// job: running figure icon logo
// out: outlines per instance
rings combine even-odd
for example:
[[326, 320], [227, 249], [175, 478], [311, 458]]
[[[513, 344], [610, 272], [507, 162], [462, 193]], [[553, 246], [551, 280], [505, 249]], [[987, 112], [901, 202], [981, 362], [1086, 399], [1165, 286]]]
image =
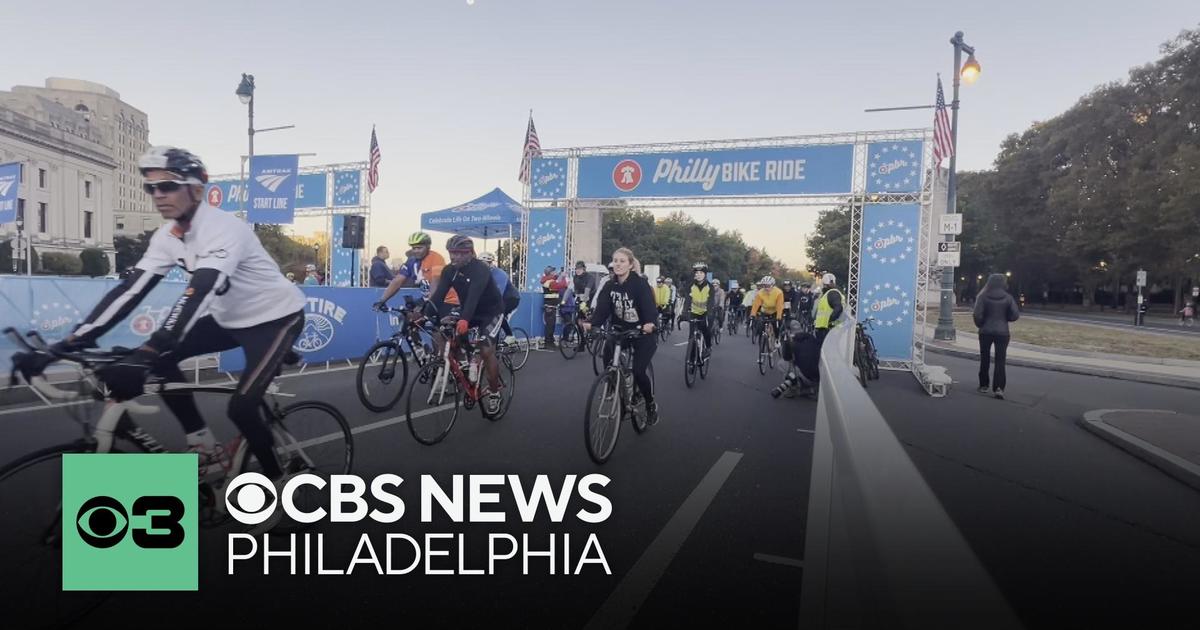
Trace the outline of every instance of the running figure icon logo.
[[613, 182], [616, 188], [622, 192], [630, 192], [637, 188], [642, 178], [642, 170], [639, 163], [634, 160], [628, 159], [619, 162], [615, 167], [613, 173]]

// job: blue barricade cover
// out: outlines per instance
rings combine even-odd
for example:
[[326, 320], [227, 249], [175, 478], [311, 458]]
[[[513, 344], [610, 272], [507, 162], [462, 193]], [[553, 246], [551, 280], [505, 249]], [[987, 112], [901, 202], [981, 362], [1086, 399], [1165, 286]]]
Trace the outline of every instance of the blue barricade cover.
[[[383, 289], [302, 286], [307, 299], [305, 326], [294, 347], [306, 363], [359, 358], [377, 339], [389, 336], [394, 328], [394, 317], [374, 312], [370, 306], [382, 296]], [[0, 328], [12, 326], [19, 331], [37, 330], [50, 342], [64, 338], [119, 281], [81, 278], [0, 276]], [[186, 283], [162, 281], [125, 321], [119, 323], [98, 341], [102, 347], [140, 345], [157, 329], [185, 287]], [[541, 293], [523, 293], [521, 304], [511, 317], [512, 326], [524, 328], [532, 339], [541, 336], [543, 329], [541, 313], [542, 297]], [[244, 366], [243, 353], [238, 349], [220, 354], [221, 371], [236, 372]], [[0, 338], [0, 373], [6, 373], [9, 365], [8, 357], [18, 348], [6, 338]], [[417, 289], [404, 289], [390, 301], [394, 305], [403, 304], [404, 295], [418, 295]]]

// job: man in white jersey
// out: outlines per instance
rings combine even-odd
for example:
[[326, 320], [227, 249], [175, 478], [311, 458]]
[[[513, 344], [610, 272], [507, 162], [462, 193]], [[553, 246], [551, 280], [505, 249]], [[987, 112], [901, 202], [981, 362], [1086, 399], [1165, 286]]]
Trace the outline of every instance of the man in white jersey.
[[[228, 416], [240, 430], [266, 476], [278, 482], [284, 477], [273, 450], [273, 439], [259, 412], [260, 401], [304, 327], [305, 296], [279, 272], [279, 267], [262, 246], [251, 227], [236, 216], [204, 203], [204, 185], [209, 178], [201, 160], [182, 148], [154, 147], [138, 160], [145, 188], [163, 218], [170, 220], [154, 233], [145, 254], [121, 284], [109, 292], [59, 349], [67, 352], [94, 345], [97, 339], [124, 319], [172, 268], [179, 266], [192, 278], [162, 324], [149, 340], [122, 360], [97, 372], [115, 398], [123, 400], [139, 396], [150, 371], [172, 381], [184, 381], [177, 363], [188, 358], [242, 347], [247, 362], [227, 409]], [[213, 458], [216, 445], [190, 394], [170, 395], [163, 399], [185, 428], [189, 449], [199, 453], [202, 466]]]

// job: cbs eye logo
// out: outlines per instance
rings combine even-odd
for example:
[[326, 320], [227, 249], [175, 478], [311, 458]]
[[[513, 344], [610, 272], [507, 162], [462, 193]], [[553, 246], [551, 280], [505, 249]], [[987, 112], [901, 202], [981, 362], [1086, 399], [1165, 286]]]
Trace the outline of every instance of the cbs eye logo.
[[226, 511], [240, 523], [248, 525], [255, 525], [263, 523], [274, 513], [278, 499], [274, 485], [266, 476], [259, 473], [242, 473], [226, 486]]
[[101, 495], [92, 498], [83, 503], [76, 516], [76, 530], [81, 540], [93, 548], [107, 549], [118, 545], [130, 530], [131, 517], [149, 517], [148, 527], [132, 527], [132, 540], [135, 545], [144, 549], [173, 549], [180, 546], [185, 540], [185, 531], [181, 522], [185, 512], [184, 503], [176, 496], [141, 496], [134, 501], [129, 512], [116, 498]]

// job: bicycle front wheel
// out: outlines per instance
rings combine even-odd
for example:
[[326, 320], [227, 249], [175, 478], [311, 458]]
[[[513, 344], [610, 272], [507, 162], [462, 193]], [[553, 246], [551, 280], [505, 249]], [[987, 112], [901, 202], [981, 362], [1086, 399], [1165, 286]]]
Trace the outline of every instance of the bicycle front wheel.
[[692, 387], [696, 380], [697, 367], [700, 357], [696, 340], [694, 336], [690, 337], [685, 358], [684, 371], [685, 383], [688, 388]]
[[526, 363], [528, 359], [530, 351], [530, 341], [528, 333], [522, 328], [513, 327], [512, 332], [513, 342], [506, 342], [506, 348], [505, 353], [509, 356], [514, 371], [519, 371]]
[[766, 359], [769, 351], [768, 346], [768, 341], [765, 334], [760, 334], [758, 337], [758, 358], [757, 363], [760, 375], [765, 375], [767, 370]]
[[370, 410], [376, 412], [384, 412], [392, 409], [404, 392], [408, 378], [408, 364], [406, 356], [399, 343], [391, 339], [377, 342], [368, 351], [359, 364], [356, 380], [357, 392], [361, 403]]
[[451, 429], [458, 415], [463, 397], [463, 392], [454, 376], [444, 361], [436, 361], [426, 365], [417, 374], [409, 390], [406, 410], [408, 427], [413, 437], [422, 444], [429, 445], [437, 444], [444, 439]]
[[599, 334], [595, 334], [592, 339], [589, 349], [592, 356], [592, 363], [594, 374], [598, 376], [603, 373], [604, 369], [603, 349], [605, 341], [603, 335]]
[[574, 358], [578, 352], [581, 336], [579, 328], [577, 324], [572, 323], [564, 325], [560, 340], [559, 347], [560, 352], [565, 359], [570, 360]]
[[80, 442], [47, 448], [30, 454], [0, 468], [0, 560], [0, 612], [8, 622], [33, 627], [67, 627], [81, 620], [110, 596], [107, 592], [63, 591], [62, 560], [62, 458], [64, 454], [89, 453], [94, 451]]
[[584, 424], [585, 442], [589, 456], [596, 464], [603, 464], [608, 460], [615, 448], [620, 429], [622, 410], [618, 371], [612, 370], [598, 377], [592, 387], [588, 398]]

